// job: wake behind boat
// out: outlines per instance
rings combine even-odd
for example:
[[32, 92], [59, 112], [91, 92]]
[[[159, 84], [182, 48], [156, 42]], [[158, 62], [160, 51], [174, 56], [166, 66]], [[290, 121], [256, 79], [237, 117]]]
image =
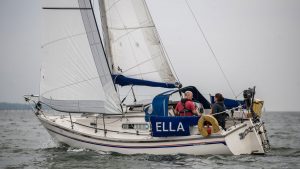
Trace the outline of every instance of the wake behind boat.
[[[24, 96], [26, 100], [34, 102], [34, 112], [43, 125], [57, 142], [76, 147], [109, 152], [116, 152], [124, 154], [191, 154], [199, 155], [210, 154], [265, 154], [269, 149], [269, 144], [264, 124], [260, 119], [262, 103], [254, 99], [255, 88], [244, 91], [244, 101], [226, 99], [227, 110], [217, 114], [228, 114], [226, 131], [220, 126], [214, 116], [209, 114], [212, 104], [193, 86], [182, 87], [177, 78], [166, 54], [146, 4], [144, 0], [124, 0], [120, 1], [108, 0], [99, 0], [103, 38], [103, 44], [94, 11], [97, 5], [88, 0], [62, 0], [56, 1], [44, 0], [43, 11], [45, 26], [45, 38], [42, 46], [45, 58], [41, 70], [40, 94], [36, 101], [33, 95]], [[176, 116], [174, 109], [181, 100], [184, 92], [191, 92], [194, 96], [192, 100], [202, 114], [201, 117], [195, 116]], [[156, 93], [150, 101], [138, 103], [134, 87], [142, 87], [143, 91], [153, 88], [158, 88], [164, 91]], [[131, 104], [126, 102], [127, 94], [122, 100], [120, 94], [124, 88], [132, 92], [134, 100]], [[45, 105], [58, 112], [67, 113], [62, 115], [47, 115], [43, 109]]]

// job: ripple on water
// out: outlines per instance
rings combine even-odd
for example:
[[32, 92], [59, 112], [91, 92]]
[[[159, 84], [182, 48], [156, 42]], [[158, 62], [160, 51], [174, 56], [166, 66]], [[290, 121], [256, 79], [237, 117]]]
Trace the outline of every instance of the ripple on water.
[[271, 152], [265, 155], [243, 155], [239, 156], [223, 155], [207, 155], [203, 156], [181, 155], [146, 155], [142, 154], [136, 155], [124, 155], [116, 153], [98, 152], [82, 149], [77, 149], [62, 145], [56, 145], [46, 131], [31, 112], [12, 112], [0, 113], [0, 150], [0, 168], [77, 168], [134, 168], [138, 169], [149, 168], [153, 168], [157, 169], [164, 168], [218, 168], [226, 169], [239, 168], [300, 168], [300, 137], [297, 131], [300, 131], [300, 125], [298, 125], [300, 117], [300, 113], [284, 114], [286, 118], [282, 118], [283, 113], [266, 113], [264, 118], [269, 135], [272, 148]]

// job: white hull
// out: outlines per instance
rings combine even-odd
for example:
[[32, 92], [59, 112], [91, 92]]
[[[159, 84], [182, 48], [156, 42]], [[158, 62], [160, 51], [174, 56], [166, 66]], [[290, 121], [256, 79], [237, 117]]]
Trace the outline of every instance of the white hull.
[[149, 139], [139, 140], [141, 139], [133, 140], [122, 140], [110, 139], [103, 137], [95, 137], [66, 128], [55, 124], [42, 118], [39, 118], [44, 126], [55, 140], [73, 147], [91, 149], [91, 150], [109, 152], [115, 152], [123, 154], [191, 154], [195, 155], [216, 154], [232, 154], [228, 148], [225, 144], [225, 140], [224, 137], [220, 137], [204, 139], [200, 135], [196, 137], [189, 136], [185, 138], [181, 138], [173, 139], [175, 138], [163, 139]]
[[[205, 138], [200, 135], [193, 135], [189, 136], [156, 138], [151, 136], [143, 135], [134, 135], [127, 137], [131, 139], [125, 139], [120, 135], [119, 139], [112, 133], [108, 132], [106, 136], [105, 136], [103, 131], [98, 131], [96, 134], [93, 130], [83, 127], [74, 124], [74, 129], [72, 129], [69, 121], [68, 125], [61, 125], [54, 120], [50, 120], [38, 114], [39, 119], [50, 134], [57, 142], [66, 144], [73, 147], [89, 149], [97, 151], [111, 152], [115, 152], [123, 154], [154, 154], [158, 155], [173, 154], [189, 154], [196, 155], [219, 154], [241, 154], [260, 153], [264, 153], [263, 149], [259, 147], [259, 152], [256, 150], [252, 150], [250, 145], [250, 153], [247, 151], [246, 153], [240, 152], [238, 153], [230, 151], [231, 147], [228, 147], [226, 139], [226, 133], [217, 135], [212, 135], [209, 137]], [[235, 134], [234, 130], [239, 131], [243, 129], [248, 125], [244, 125], [231, 130], [229, 134], [231, 138]], [[235, 140], [230, 143], [232, 147], [236, 147], [235, 143], [240, 141]], [[249, 147], [248, 143], [245, 147]]]

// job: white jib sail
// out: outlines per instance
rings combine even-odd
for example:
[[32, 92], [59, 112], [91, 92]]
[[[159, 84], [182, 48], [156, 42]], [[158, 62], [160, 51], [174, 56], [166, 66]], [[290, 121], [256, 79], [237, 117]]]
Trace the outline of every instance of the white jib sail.
[[67, 112], [81, 112], [119, 114], [121, 113], [120, 106], [120, 101], [114, 87], [101, 42], [90, 0], [45, 0], [43, 5], [44, 27], [44, 41], [42, 47], [44, 58], [41, 70], [40, 93], [40, 100], [54, 109]]
[[149, 12], [145, 0], [99, 0], [104, 1], [106, 18], [107, 22], [108, 36], [110, 43], [110, 47], [112, 58], [113, 68], [113, 72], [117, 74], [121, 74], [129, 77], [160, 82], [167, 82], [171, 83], [176, 82], [168, 63], [163, 49], [155, 26]]

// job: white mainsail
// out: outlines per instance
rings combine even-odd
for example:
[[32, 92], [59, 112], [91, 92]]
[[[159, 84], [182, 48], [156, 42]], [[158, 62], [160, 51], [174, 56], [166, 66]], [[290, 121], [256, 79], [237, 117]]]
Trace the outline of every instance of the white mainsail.
[[174, 83], [176, 80], [171, 70], [163, 49], [155, 26], [149, 12], [145, 0], [100, 0], [105, 6], [105, 13], [108, 31], [108, 36], [103, 36], [109, 38], [110, 46], [105, 49], [110, 50], [112, 58], [112, 64], [113, 73], [125, 75], [125, 76], [139, 79], [159, 82]]
[[120, 105], [120, 101], [114, 86], [99, 34], [90, 0], [45, 0], [43, 5], [44, 27], [45, 32], [44, 41], [42, 47], [44, 58], [41, 70], [40, 95], [40, 101], [59, 111], [72, 112], [81, 112], [102, 113], [117, 114], [121, 113]]

